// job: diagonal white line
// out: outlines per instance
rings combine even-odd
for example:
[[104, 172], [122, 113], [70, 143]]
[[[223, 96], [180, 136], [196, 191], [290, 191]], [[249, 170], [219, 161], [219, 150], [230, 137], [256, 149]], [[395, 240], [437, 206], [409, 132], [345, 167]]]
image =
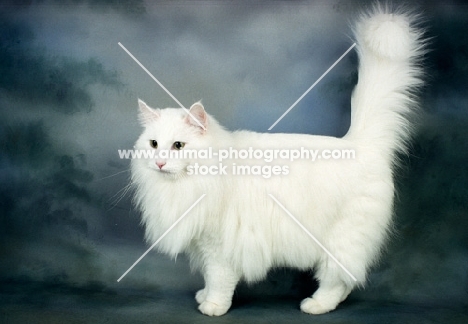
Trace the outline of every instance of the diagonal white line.
[[118, 45], [136, 62], [153, 80], [171, 97], [179, 106], [185, 110], [187, 114], [196, 121], [199, 126], [206, 130], [206, 129], [197, 118], [194, 117], [177, 99], [156, 77], [154, 77], [152, 73], [134, 56], [124, 45], [119, 42], [118, 41]]
[[273, 129], [276, 125], [280, 121], [309, 93], [333, 68], [356, 46], [354, 42], [353, 45], [337, 60], [336, 60], [334, 64], [327, 69], [313, 85], [306, 90], [304, 94], [303, 94], [285, 111], [278, 120], [271, 125], [268, 129], [269, 131]]
[[144, 253], [134, 262], [134, 264], [116, 281], [119, 282], [138, 264], [155, 246], [173, 229], [190, 211], [207, 195], [203, 194], [193, 205], [189, 207], [185, 213], [177, 219], [177, 221], [167, 229], [155, 243]]
[[268, 195], [288, 214], [304, 231], [305, 232], [329, 255], [345, 272], [355, 281], [358, 281], [329, 251], [300, 223], [280, 202], [271, 194]]

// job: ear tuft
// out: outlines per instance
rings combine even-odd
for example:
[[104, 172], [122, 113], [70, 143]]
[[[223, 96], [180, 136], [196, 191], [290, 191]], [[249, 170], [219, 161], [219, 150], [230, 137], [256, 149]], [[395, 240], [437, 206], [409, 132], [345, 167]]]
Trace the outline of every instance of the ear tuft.
[[198, 127], [204, 131], [207, 129], [208, 123], [208, 116], [201, 102], [197, 102], [192, 105], [189, 110], [189, 114], [186, 117], [186, 122], [191, 125], [194, 126]]
[[150, 123], [156, 120], [160, 117], [159, 110], [150, 108], [145, 102], [140, 99], [138, 99], [139, 112], [138, 117], [140, 124], [145, 127], [146, 126]]

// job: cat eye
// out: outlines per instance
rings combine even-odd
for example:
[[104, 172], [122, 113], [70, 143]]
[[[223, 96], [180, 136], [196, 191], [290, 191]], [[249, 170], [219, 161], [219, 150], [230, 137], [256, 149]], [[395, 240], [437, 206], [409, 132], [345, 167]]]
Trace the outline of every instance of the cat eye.
[[183, 147], [184, 149], [185, 143], [177, 141], [178, 142], [174, 142], [173, 147], [176, 150], [181, 150]]
[[156, 149], [158, 146], [158, 144], [156, 140], [150, 140], [150, 145], [151, 147]]

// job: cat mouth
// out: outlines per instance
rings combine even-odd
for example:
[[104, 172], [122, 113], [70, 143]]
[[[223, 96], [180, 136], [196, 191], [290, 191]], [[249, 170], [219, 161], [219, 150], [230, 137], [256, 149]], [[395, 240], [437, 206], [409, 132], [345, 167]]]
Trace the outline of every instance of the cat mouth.
[[156, 169], [157, 172], [164, 174], [172, 174], [173, 172], [169, 170], [163, 169]]
[[172, 170], [162, 169], [155, 169], [156, 172], [162, 175], [167, 176], [175, 176], [176, 174], [176, 172]]
[[157, 166], [151, 164], [149, 167], [152, 170], [158, 174], [160, 174], [163, 176], [173, 176], [177, 174], [178, 173], [177, 170], [171, 169], [173, 168], [169, 168], [163, 167], [164, 168], [155, 167]]

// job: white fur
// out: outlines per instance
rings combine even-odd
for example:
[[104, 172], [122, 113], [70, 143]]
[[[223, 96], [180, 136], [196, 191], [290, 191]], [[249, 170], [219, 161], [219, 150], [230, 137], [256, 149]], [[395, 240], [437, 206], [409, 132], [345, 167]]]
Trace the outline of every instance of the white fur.
[[[352, 124], [348, 134], [342, 139], [318, 136], [291, 134], [261, 134], [247, 131], [229, 132], [224, 129], [196, 103], [190, 111], [207, 129], [203, 129], [181, 109], [153, 110], [140, 101], [140, 119], [145, 128], [135, 147], [141, 149], [150, 149], [149, 140], [156, 139], [160, 149], [169, 149], [174, 141], [186, 142], [186, 149], [219, 148], [263, 148], [288, 149], [304, 147], [316, 149], [356, 149], [356, 160], [330, 160], [286, 162], [282, 160], [272, 162], [287, 165], [290, 171], [288, 175], [273, 176], [268, 179], [258, 176], [187, 176], [185, 167], [198, 161], [180, 160], [165, 160], [166, 165], [160, 170], [155, 160], [132, 160], [132, 180], [136, 188], [135, 200], [142, 212], [142, 221], [146, 228], [146, 241], [154, 243], [203, 193], [207, 196], [156, 246], [160, 251], [173, 255], [184, 252], [190, 256], [192, 266], [203, 272], [206, 286], [196, 294], [199, 310], [206, 315], [219, 316], [228, 311], [235, 286], [240, 279], [252, 282], [263, 279], [270, 268], [283, 266], [314, 270], [320, 286], [312, 296], [302, 301], [301, 310], [306, 313], [319, 314], [333, 310], [350, 292], [355, 286], [365, 284], [367, 270], [377, 259], [391, 222], [394, 191], [392, 171], [396, 152], [404, 150], [411, 126], [407, 116], [414, 106], [413, 93], [421, 83], [417, 60], [421, 53], [422, 42], [419, 31], [410, 26], [413, 22], [408, 15], [388, 13], [378, 6], [369, 14], [363, 15], [354, 28], [360, 62], [359, 79], [352, 98]], [[270, 198], [269, 193], [275, 196], [357, 279], [357, 283], [346, 273]], [[267, 164], [261, 161], [230, 160], [223, 163], [254, 164]], [[203, 162], [217, 164], [216, 160]]]

